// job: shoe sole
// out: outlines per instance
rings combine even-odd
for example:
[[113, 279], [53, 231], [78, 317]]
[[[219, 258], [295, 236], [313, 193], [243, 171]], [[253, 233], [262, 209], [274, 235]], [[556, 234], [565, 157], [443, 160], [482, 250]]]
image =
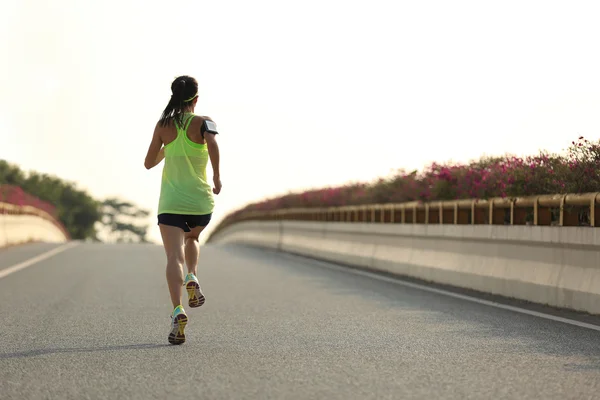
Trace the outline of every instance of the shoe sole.
[[175, 319], [176, 326], [173, 327], [171, 332], [168, 338], [169, 343], [175, 345], [179, 345], [185, 342], [186, 339], [184, 331], [188, 321], [187, 315], [183, 314], [179, 314]]
[[196, 282], [192, 281], [187, 283], [186, 288], [188, 295], [189, 299], [188, 303], [190, 307], [194, 308], [202, 306], [205, 302], [205, 297], [202, 293], [199, 284]]

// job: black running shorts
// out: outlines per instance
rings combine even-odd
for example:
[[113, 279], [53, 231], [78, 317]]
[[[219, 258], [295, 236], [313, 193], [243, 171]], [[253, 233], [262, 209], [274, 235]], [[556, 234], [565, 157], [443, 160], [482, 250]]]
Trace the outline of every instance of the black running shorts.
[[158, 215], [158, 224], [173, 226], [181, 228], [185, 232], [190, 232], [194, 228], [200, 226], [204, 227], [208, 225], [211, 219], [212, 214], [200, 215], [190, 215], [176, 214], [164, 213]]

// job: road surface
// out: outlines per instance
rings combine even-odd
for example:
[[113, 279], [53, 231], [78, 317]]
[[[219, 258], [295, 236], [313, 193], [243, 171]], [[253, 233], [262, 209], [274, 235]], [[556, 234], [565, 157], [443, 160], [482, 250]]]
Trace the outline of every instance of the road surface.
[[[113, 245], [81, 244], [0, 278], [0, 399], [362, 399], [597, 399], [600, 395], [600, 331], [513, 312], [354, 274], [344, 269], [329, 269], [312, 261], [249, 248], [209, 246], [202, 248], [199, 277], [208, 300], [200, 309], [187, 309], [190, 321], [186, 330], [187, 342], [179, 347], [167, 344], [171, 308], [164, 276], [164, 254], [161, 247], [149, 245]], [[51, 244], [33, 244], [0, 250], [0, 272], [59, 246]]]

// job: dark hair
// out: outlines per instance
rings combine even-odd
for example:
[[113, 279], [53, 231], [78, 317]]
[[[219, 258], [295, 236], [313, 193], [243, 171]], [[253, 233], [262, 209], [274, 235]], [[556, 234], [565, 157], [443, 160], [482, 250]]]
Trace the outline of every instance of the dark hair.
[[161, 126], [167, 126], [170, 121], [174, 120], [181, 125], [183, 116], [183, 111], [188, 104], [198, 95], [198, 83], [193, 77], [187, 76], [179, 76], [172, 82], [171, 87], [172, 94], [169, 102], [163, 112], [159, 121]]

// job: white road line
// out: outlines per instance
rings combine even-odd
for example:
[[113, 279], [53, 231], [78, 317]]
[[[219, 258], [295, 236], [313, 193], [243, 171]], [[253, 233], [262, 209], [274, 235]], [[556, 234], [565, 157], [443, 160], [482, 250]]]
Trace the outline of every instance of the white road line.
[[593, 330], [600, 331], [600, 326], [579, 321], [516, 307], [461, 294], [414, 283], [403, 281], [399, 278], [395, 278], [381, 275], [362, 270], [340, 266], [329, 262], [311, 259], [297, 255], [286, 253], [282, 253], [284, 256], [298, 260], [299, 259], [334, 270], [365, 276], [371, 278], [421, 290], [443, 295], [460, 299], [480, 304], [546, 319]]
[[66, 244], [34, 257], [18, 264], [9, 267], [4, 269], [0, 270], [0, 279], [1, 279], [13, 273], [28, 267], [53, 256], [69, 249], [79, 244], [78, 242], [71, 242]]

